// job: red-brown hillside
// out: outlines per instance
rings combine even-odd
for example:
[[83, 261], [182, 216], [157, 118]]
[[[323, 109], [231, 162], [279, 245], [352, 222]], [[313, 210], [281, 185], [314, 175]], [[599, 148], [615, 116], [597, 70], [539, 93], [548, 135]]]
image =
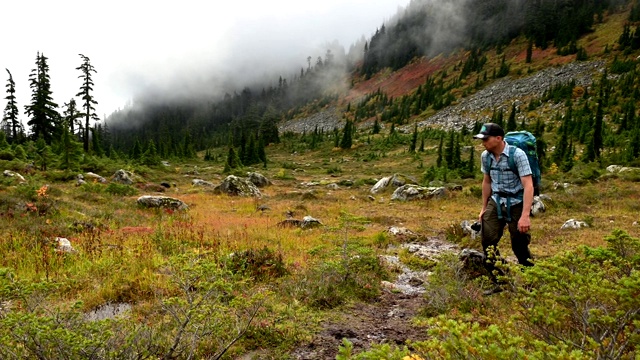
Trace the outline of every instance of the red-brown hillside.
[[381, 71], [370, 79], [358, 82], [352, 87], [345, 98], [345, 102], [352, 102], [363, 96], [374, 92], [380, 89], [390, 97], [396, 97], [408, 94], [424, 83], [429, 76], [445, 67], [450, 63], [456, 60], [449, 57], [439, 56], [432, 59], [422, 58], [415, 60], [410, 64], [394, 72], [388, 71]]

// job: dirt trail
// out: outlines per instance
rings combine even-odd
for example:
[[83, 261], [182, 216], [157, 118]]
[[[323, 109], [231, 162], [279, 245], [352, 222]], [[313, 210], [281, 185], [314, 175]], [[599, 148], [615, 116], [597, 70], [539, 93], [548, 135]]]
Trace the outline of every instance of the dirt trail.
[[415, 327], [410, 320], [419, 313], [424, 301], [423, 294], [410, 295], [394, 292], [385, 289], [376, 303], [356, 304], [346, 309], [342, 318], [338, 321], [328, 321], [323, 325], [323, 329], [311, 342], [300, 347], [291, 354], [292, 358], [301, 360], [334, 359], [344, 337], [354, 344], [354, 352], [360, 352], [369, 348], [372, 343], [386, 343], [403, 345], [408, 338], [415, 341], [426, 339], [426, 330]]

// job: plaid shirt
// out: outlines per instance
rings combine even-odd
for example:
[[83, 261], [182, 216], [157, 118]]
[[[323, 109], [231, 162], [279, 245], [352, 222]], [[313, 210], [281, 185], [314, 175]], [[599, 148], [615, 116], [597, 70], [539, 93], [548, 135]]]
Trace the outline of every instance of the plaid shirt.
[[[481, 154], [481, 170], [483, 174], [487, 174], [488, 169], [484, 169], [486, 164], [490, 164], [491, 168], [489, 174], [491, 181], [492, 197], [497, 204], [498, 192], [514, 194], [524, 189], [523, 188], [520, 177], [528, 176], [532, 174], [527, 157], [524, 151], [518, 148], [514, 151], [515, 163], [518, 170], [519, 176], [510, 170], [508, 161], [510, 145], [505, 142], [505, 146], [500, 157], [498, 162], [495, 157], [486, 150]], [[511, 205], [520, 203], [523, 200], [516, 198], [511, 198]], [[500, 200], [501, 204], [506, 204], [507, 198], [501, 195]], [[488, 157], [492, 157], [490, 163]]]

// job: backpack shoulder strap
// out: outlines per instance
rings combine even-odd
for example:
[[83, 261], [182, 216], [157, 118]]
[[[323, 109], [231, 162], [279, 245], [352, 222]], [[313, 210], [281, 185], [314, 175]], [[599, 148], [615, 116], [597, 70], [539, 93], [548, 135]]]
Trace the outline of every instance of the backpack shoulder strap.
[[491, 174], [490, 173], [492, 162], [492, 158], [490, 153], [487, 153], [486, 159], [484, 164], [484, 168], [487, 173], [487, 174]]
[[509, 145], [509, 154], [508, 163], [509, 167], [513, 173], [519, 176], [519, 174], [515, 161], [515, 153], [517, 148], [513, 145]]

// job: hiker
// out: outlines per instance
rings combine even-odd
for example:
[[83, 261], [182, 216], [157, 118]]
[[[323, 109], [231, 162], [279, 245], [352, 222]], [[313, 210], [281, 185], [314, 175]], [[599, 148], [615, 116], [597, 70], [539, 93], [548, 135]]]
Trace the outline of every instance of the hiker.
[[[523, 150], [504, 141], [505, 132], [498, 124], [488, 123], [483, 125], [479, 134], [473, 136], [477, 139], [481, 139], [486, 150], [481, 154], [481, 169], [483, 174], [482, 191], [482, 198], [483, 202], [479, 217], [483, 250], [486, 257], [485, 266], [491, 275], [492, 281], [497, 284], [494, 272], [496, 259], [500, 259], [497, 245], [503, 234], [505, 225], [507, 225], [510, 233], [512, 249], [520, 264], [524, 266], [533, 266], [531, 254], [529, 250], [530, 236], [530, 212], [533, 199], [533, 186], [532, 173], [527, 156]], [[512, 163], [508, 163], [510, 154], [513, 156]], [[514, 166], [517, 171], [513, 171], [510, 165]]]

